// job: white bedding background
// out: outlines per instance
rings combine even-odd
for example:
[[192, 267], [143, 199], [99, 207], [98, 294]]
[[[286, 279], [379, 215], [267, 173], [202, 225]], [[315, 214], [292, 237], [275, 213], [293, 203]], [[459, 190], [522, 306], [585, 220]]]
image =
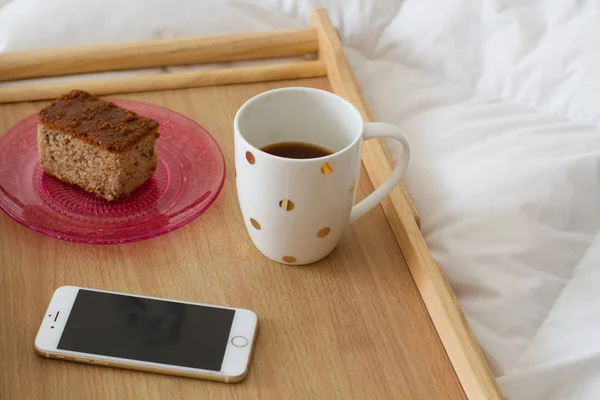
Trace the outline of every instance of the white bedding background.
[[471, 327], [478, 339], [506, 396], [511, 399], [600, 399], [600, 387], [600, 49], [600, 3], [591, 0], [483, 1], [453, 0], [332, 0], [328, 1], [290, 0], [239, 1], [161, 0], [7, 0], [0, 0], [0, 52], [133, 40], [299, 27], [308, 24], [311, 5], [325, 6], [344, 39], [346, 51], [378, 119], [398, 124], [408, 133], [414, 152], [406, 178], [422, 216], [423, 233], [436, 260], [444, 267]]

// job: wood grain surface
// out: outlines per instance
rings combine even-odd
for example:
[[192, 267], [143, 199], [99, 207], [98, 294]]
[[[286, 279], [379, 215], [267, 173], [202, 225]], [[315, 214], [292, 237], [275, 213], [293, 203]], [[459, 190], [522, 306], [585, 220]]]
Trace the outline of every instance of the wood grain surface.
[[[21, 226], [0, 212], [0, 371], [0, 399], [118, 399], [122, 398], [235, 399], [463, 399], [465, 395], [423, 303], [382, 208], [377, 207], [349, 227], [334, 253], [320, 262], [306, 267], [291, 267], [277, 264], [260, 255], [247, 235], [237, 203], [233, 174], [233, 116], [244, 101], [264, 90], [293, 85], [330, 89], [327, 78], [190, 89], [116, 96], [165, 106], [192, 118], [212, 132], [224, 151], [228, 174], [223, 191], [215, 203], [199, 218], [178, 230], [151, 240], [123, 245], [98, 246], [73, 244], [46, 237]], [[247, 379], [239, 384], [226, 384], [44, 359], [34, 354], [33, 341], [52, 292], [60, 285], [73, 285], [253, 309], [259, 315], [259, 332]], [[3, 104], [0, 108], [0, 134], [47, 103]], [[373, 187], [363, 167], [358, 192], [358, 200], [372, 191]]]
[[[279, 63], [239, 67], [203, 70], [177, 73], [168, 73], [144, 76], [92, 80], [77, 82], [78, 88], [99, 95], [153, 91], [233, 84], [238, 83], [248, 83], [326, 76], [327, 72], [324, 62], [318, 61], [303, 61], [301, 62]], [[70, 90], [73, 84], [72, 82], [61, 82], [52, 84], [19, 86], [0, 88], [0, 103], [6, 103], [53, 99]]]
[[[471, 399], [503, 399], [502, 394], [484, 355], [469, 326], [445, 275], [433, 259], [419, 228], [419, 216], [406, 185], [400, 185], [381, 203], [398, 244], [402, 250], [409, 269], [467, 397]], [[339, 37], [331, 23], [325, 9], [317, 8], [312, 12], [312, 25], [316, 28], [319, 41], [319, 56], [327, 65], [328, 77], [334, 91], [354, 104], [360, 111], [365, 121], [375, 121], [372, 112], [365, 101], [353, 71], [344, 55]], [[376, 139], [364, 142], [362, 159], [370, 180], [376, 186], [381, 185], [392, 171], [393, 163], [384, 140]]]
[[273, 58], [315, 53], [318, 47], [315, 29], [307, 28], [293, 30], [261, 32], [253, 32], [211, 36], [165, 39], [148, 41], [120, 43], [18, 52], [0, 54], [0, 81], [48, 76], [69, 75], [79, 73], [168, 66], [254, 59]]

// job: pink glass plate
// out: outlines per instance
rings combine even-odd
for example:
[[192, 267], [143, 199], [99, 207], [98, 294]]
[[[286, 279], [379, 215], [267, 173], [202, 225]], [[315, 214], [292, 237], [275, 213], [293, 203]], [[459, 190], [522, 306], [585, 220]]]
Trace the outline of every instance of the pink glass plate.
[[117, 104], [159, 121], [161, 134], [157, 145], [159, 162], [157, 170], [152, 178], [128, 197], [117, 201], [108, 201], [45, 174], [38, 165], [36, 114], [21, 121], [0, 138], [0, 207], [10, 216], [23, 225], [38, 232], [67, 241], [94, 244], [126, 243], [155, 237], [172, 231], [190, 222], [204, 212], [215, 200], [222, 188], [225, 177], [225, 164], [223, 155], [217, 143], [205, 129], [186, 117], [170, 110], [149, 104], [131, 101], [115, 100]]

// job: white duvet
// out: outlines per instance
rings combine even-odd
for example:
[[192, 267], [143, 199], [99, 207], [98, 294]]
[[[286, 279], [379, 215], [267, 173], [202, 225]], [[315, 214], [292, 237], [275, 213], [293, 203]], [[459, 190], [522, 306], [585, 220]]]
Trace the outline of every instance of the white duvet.
[[600, 399], [600, 103], [600, 3], [590, 0], [510, 1], [424, 0], [280, 1], [118, 0], [0, 0], [0, 52], [119, 41], [299, 27], [308, 24], [311, 5], [325, 6], [343, 36], [348, 57], [379, 120], [399, 124], [411, 138], [413, 158], [406, 177], [422, 217], [423, 233], [435, 258], [445, 269], [470, 325], [478, 339], [506, 396], [511, 399]]

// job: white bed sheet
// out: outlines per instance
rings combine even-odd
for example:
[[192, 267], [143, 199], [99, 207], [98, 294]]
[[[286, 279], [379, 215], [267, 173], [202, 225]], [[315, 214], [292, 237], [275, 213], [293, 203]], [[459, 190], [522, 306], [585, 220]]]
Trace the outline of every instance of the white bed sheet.
[[[272, 0], [254, 1], [136, 0], [125, 2], [114, 0], [0, 0], [0, 52], [122, 41], [298, 27], [308, 23], [311, 5], [324, 5], [344, 38], [347, 54], [379, 119], [398, 124], [408, 133], [414, 151], [406, 178], [422, 216], [424, 235], [436, 260], [444, 267], [466, 315], [508, 399], [600, 399], [600, 299], [595, 292], [600, 283], [600, 127], [600, 48], [595, 44], [600, 36], [600, 8], [597, 2], [569, 0], [544, 1], [388, 0], [316, 1]], [[157, 69], [133, 73], [156, 73]]]

